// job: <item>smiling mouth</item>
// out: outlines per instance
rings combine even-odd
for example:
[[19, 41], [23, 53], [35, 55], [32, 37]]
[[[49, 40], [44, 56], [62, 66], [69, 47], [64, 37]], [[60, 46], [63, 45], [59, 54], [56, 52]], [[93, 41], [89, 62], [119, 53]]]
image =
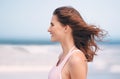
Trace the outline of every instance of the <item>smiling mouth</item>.
[[51, 34], [50, 32], [51, 38], [53, 36], [52, 32]]
[[54, 34], [50, 33], [51, 36], [54, 36], [52, 35]]
[[51, 36], [52, 37], [53, 37], [52, 33]]

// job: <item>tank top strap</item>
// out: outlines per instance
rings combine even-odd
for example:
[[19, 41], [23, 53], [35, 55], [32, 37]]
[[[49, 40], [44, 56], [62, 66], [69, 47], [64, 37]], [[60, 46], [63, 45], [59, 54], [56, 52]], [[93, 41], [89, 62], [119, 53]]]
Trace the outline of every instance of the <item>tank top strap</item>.
[[66, 56], [62, 62], [60, 66], [60, 69], [61, 71], [67, 61], [70, 57], [75, 51], [81, 51], [77, 49], [78, 50], [71, 50]]

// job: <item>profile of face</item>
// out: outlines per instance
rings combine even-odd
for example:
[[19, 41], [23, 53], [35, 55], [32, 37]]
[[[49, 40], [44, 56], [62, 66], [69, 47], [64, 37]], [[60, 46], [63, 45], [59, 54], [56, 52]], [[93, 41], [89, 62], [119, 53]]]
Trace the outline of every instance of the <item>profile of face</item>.
[[50, 32], [51, 36], [51, 41], [56, 42], [60, 42], [65, 36], [65, 26], [59, 22], [57, 16], [55, 15], [53, 15], [51, 20], [50, 27], [49, 26], [48, 32]]

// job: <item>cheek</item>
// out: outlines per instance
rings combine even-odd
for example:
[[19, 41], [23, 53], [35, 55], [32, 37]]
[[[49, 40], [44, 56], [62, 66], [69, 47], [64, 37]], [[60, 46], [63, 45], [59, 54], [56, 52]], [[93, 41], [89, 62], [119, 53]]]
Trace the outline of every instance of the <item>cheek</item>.
[[57, 35], [58, 37], [62, 35], [64, 32], [64, 28], [63, 27], [58, 25], [59, 26], [54, 26], [51, 30], [53, 34]]
[[56, 38], [61, 39], [64, 37], [64, 32], [62, 30], [58, 30], [60, 31], [57, 31], [56, 36]]
[[56, 30], [53, 28], [54, 27], [50, 28], [50, 32], [52, 32], [52, 33]]

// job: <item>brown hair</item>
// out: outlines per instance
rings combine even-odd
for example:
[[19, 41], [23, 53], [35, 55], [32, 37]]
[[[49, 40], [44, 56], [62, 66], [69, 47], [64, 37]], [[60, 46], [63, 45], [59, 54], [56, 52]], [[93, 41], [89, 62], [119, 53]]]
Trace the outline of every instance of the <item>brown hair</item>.
[[68, 6], [62, 6], [64, 7], [60, 7], [56, 9], [55, 10], [53, 13], [54, 16], [55, 14], [58, 18], [58, 21], [63, 24], [65, 25], [69, 25], [72, 29], [72, 33], [74, 41], [75, 44], [77, 48], [81, 50], [85, 55], [87, 59], [88, 62], [93, 60], [94, 55], [96, 55], [96, 52], [99, 48], [96, 43], [96, 40], [101, 40], [101, 39], [104, 35], [103, 30], [99, 28], [94, 25], [90, 25], [85, 22], [77, 10], [72, 7]]

